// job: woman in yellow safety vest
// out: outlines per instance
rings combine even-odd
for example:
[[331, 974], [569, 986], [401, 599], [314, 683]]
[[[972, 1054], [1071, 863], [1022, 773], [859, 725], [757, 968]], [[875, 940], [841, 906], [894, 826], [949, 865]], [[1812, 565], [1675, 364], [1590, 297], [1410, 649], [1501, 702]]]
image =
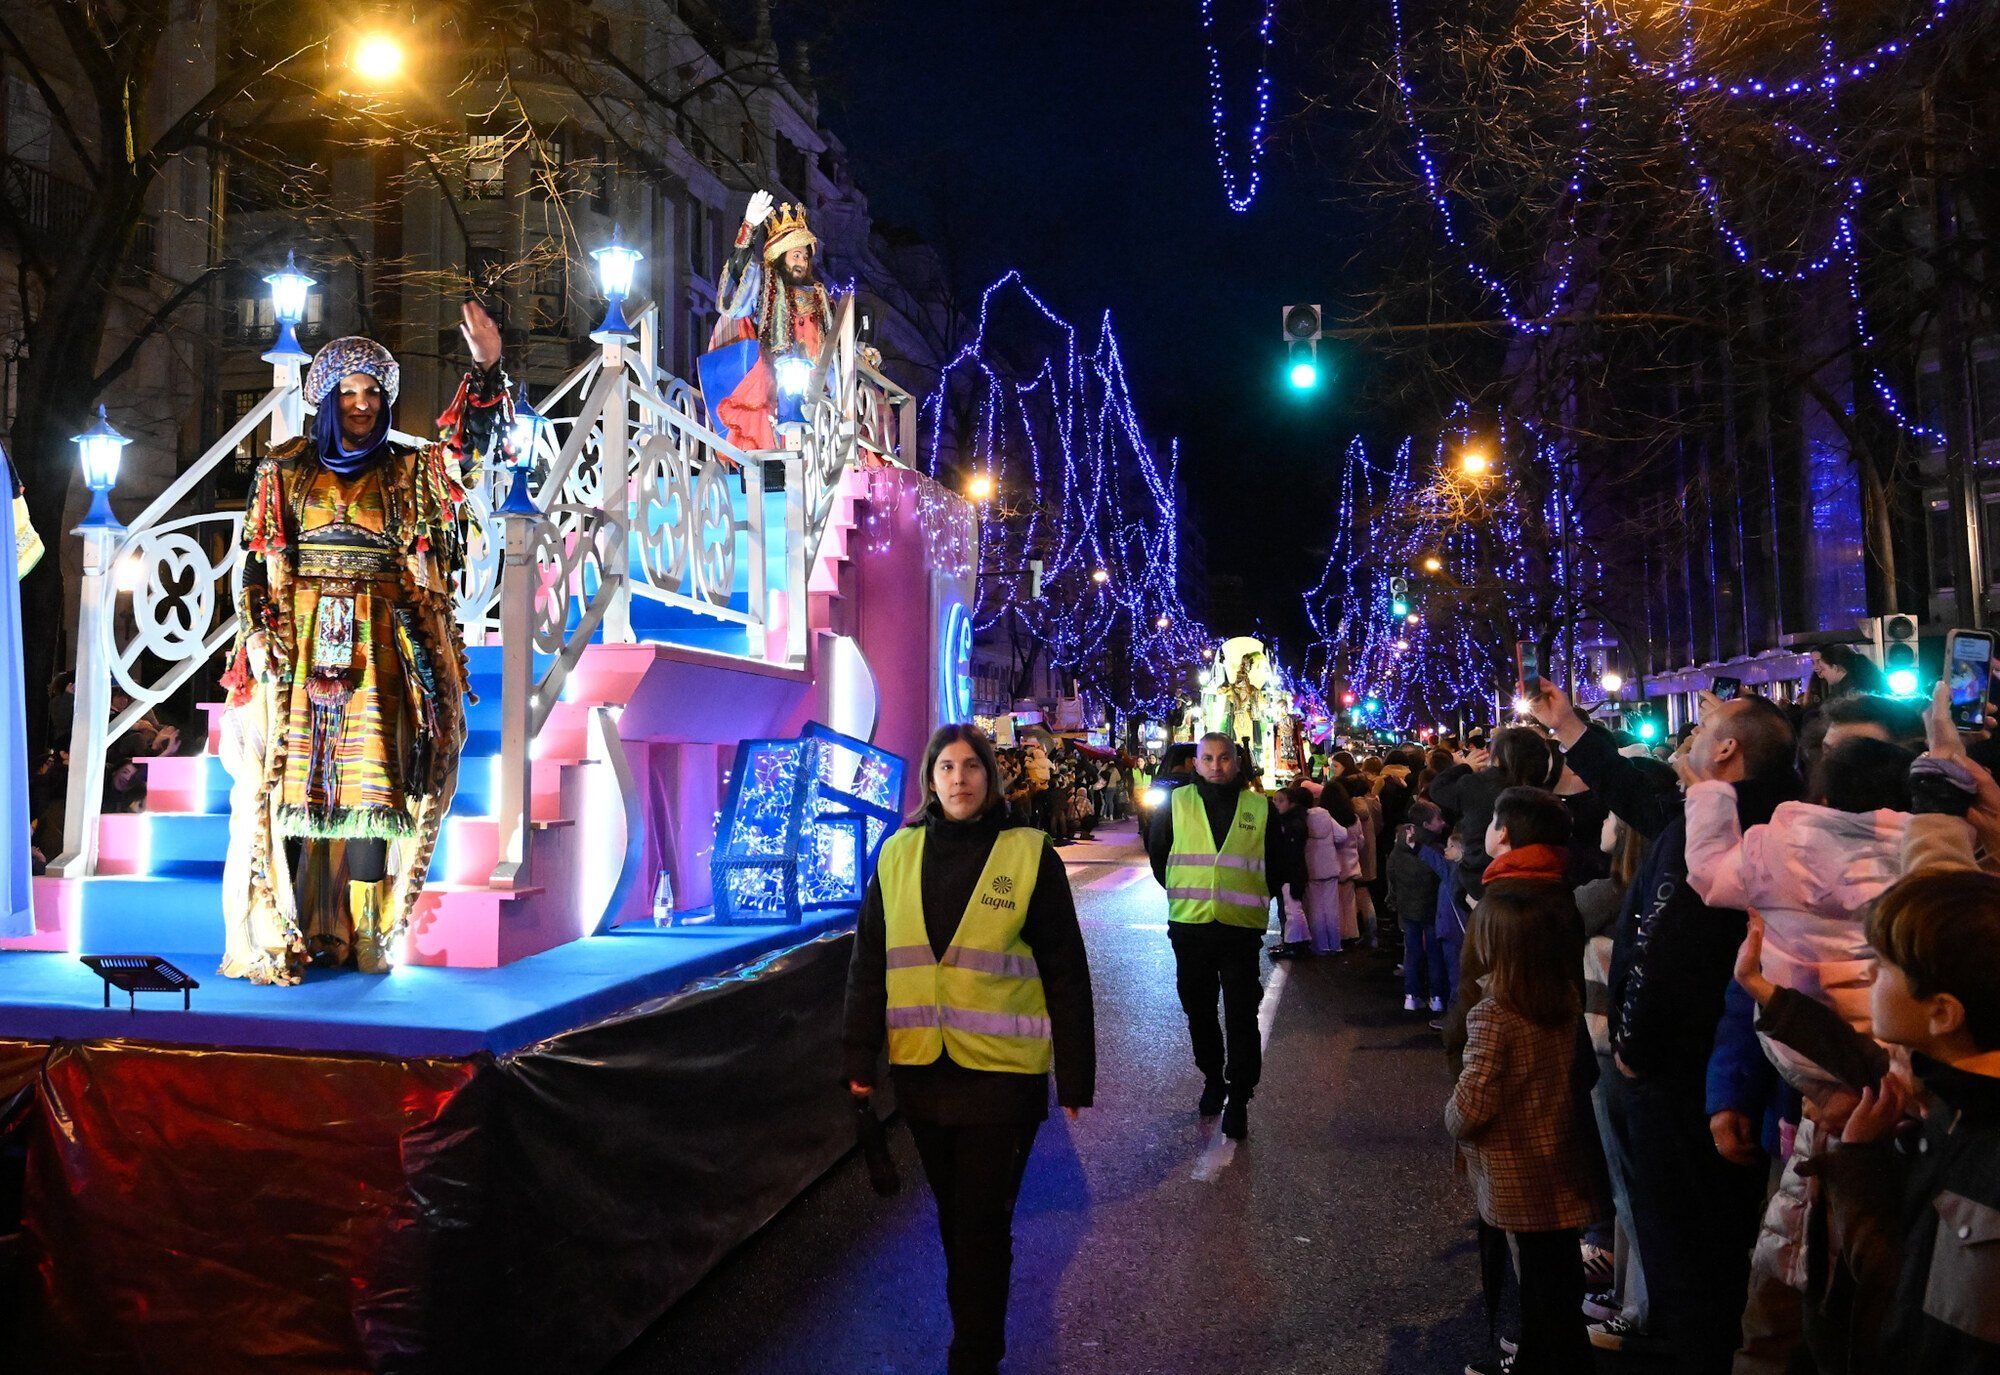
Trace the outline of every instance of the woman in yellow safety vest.
[[949, 1358], [950, 1375], [994, 1375], [1004, 1354], [1014, 1208], [1034, 1138], [1047, 1116], [1051, 1067], [1058, 1101], [1072, 1121], [1093, 1100], [1095, 1072], [1094, 1023], [1086, 953], [1065, 869], [1048, 835], [1010, 821], [992, 743], [977, 727], [955, 724], [934, 733], [923, 760], [924, 807], [886, 843], [858, 920], [847, 991], [845, 1053], [850, 1092], [861, 1098], [873, 1092], [885, 1043], [895, 1091], [938, 1206], [954, 1332]]

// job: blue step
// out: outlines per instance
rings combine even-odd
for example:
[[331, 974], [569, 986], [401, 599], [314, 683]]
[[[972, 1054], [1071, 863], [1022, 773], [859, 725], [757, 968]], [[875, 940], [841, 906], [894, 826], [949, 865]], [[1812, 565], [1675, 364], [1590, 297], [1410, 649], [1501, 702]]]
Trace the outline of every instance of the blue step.
[[[82, 953], [195, 953], [219, 955], [225, 943], [219, 896], [219, 876], [100, 877], [89, 881], [82, 887]], [[194, 967], [187, 971], [202, 979], [213, 970]]]

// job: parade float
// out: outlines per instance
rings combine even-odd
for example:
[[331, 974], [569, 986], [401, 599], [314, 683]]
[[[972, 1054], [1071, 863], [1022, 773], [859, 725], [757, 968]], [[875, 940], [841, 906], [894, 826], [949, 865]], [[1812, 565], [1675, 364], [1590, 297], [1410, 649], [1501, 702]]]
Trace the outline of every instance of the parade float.
[[[464, 556], [447, 594], [464, 646], [465, 702], [456, 773], [412, 907], [394, 926], [392, 975], [305, 966], [289, 988], [222, 977], [233, 799], [222, 699], [201, 752], [146, 759], [142, 809], [101, 810], [104, 753], [132, 721], [220, 664], [241, 637], [243, 511], [188, 512], [189, 495], [256, 430], [274, 447], [309, 432], [302, 352], [275, 347], [271, 390], [129, 525], [110, 518], [117, 445], [86, 474], [99, 499], [85, 527], [71, 791], [64, 848], [0, 947], [0, 1101], [17, 1105], [29, 1162], [22, 1218], [37, 1276], [31, 1312], [42, 1369], [597, 1369], [851, 1146], [854, 1126], [838, 1063], [839, 1021], [854, 913], [882, 841], [918, 798], [914, 765], [935, 725], [970, 718], [969, 633], [977, 529], [965, 502], [914, 469], [916, 405], [865, 360], [851, 297], [834, 300], [817, 348], [778, 367], [778, 448], [739, 448], [701, 391], [663, 370], [656, 313], [623, 314], [630, 263], [604, 275], [612, 306], [593, 355], [544, 394], [509, 399], [510, 440], [465, 493]], [[82, 957], [128, 981], [168, 965], [196, 986], [117, 994]]]
[[1219, 732], [1238, 742], [1267, 784], [1273, 786], [1303, 771], [1306, 761], [1303, 722], [1282, 670], [1272, 659], [1262, 640], [1244, 636], [1226, 640], [1207, 657], [1199, 679], [1199, 697], [1184, 710], [1176, 739], [1192, 743], [1206, 733]]

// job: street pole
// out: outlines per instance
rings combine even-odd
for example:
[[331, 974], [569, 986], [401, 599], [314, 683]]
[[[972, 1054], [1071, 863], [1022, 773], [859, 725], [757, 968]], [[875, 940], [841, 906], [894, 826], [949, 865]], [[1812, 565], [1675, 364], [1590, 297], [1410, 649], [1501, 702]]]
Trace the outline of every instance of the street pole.
[[1948, 381], [1950, 394], [1943, 407], [1946, 432], [1947, 497], [1952, 507], [1951, 535], [1954, 595], [1958, 625], [1977, 628], [1985, 625], [1985, 591], [1982, 499], [1978, 471], [1979, 409], [1965, 328], [1962, 274], [1944, 262], [1948, 247], [1957, 243], [1959, 226], [1955, 195], [1948, 189], [1941, 172], [1932, 98], [1927, 90], [1924, 97], [1924, 116], [1931, 153], [1930, 170], [1935, 246], [1942, 289], [1938, 324], [1941, 392]]

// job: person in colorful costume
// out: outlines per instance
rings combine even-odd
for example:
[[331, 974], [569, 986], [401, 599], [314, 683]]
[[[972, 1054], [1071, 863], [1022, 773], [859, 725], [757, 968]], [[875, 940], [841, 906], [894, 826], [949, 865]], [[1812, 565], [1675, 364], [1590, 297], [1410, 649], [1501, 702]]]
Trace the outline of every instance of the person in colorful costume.
[[[713, 414], [731, 443], [746, 451], [777, 448], [774, 424], [777, 411], [776, 361], [789, 355], [816, 361], [833, 320], [829, 292], [815, 277], [819, 244], [809, 227], [802, 206], [776, 206], [768, 192], [752, 194], [735, 245], [717, 284], [722, 313], [708, 345], [711, 351], [754, 337], [761, 344], [761, 357], [728, 395], [712, 405]], [[758, 229], [765, 228], [761, 256], [753, 248]]]
[[242, 533], [241, 631], [228, 675], [231, 711], [247, 713], [230, 739], [250, 743], [257, 785], [236, 790], [231, 842], [248, 887], [232, 896], [223, 974], [262, 983], [296, 984], [307, 961], [387, 973], [392, 942], [413, 914], [455, 786], [467, 675], [452, 581], [464, 562], [463, 508], [467, 489], [505, 421], [507, 406], [498, 330], [485, 311], [468, 302], [461, 327], [474, 363], [439, 422], [440, 440], [412, 448], [389, 439], [401, 370], [386, 348], [363, 337], [338, 338], [319, 351], [304, 378], [305, 401], [317, 410], [309, 434], [279, 445], [257, 466]]

